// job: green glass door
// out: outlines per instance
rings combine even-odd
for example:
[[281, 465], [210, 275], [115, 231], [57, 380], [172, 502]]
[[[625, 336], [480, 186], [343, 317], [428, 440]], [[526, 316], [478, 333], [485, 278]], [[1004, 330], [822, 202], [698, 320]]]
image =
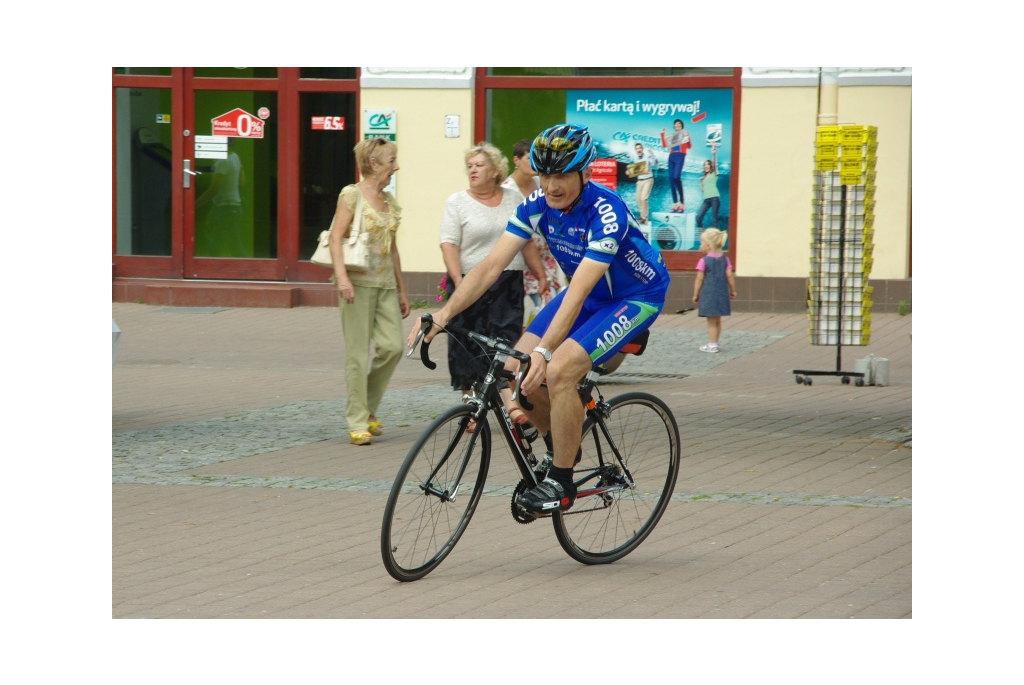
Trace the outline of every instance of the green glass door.
[[277, 93], [268, 91], [197, 90], [193, 92], [191, 126], [186, 137], [185, 156], [181, 172], [186, 194], [185, 251], [185, 278], [272, 278], [278, 275], [278, 126]]

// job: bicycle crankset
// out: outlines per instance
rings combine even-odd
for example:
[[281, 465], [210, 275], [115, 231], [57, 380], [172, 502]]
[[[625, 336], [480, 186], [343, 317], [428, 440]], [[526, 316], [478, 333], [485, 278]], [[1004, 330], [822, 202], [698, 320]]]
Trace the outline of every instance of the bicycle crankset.
[[530, 485], [524, 478], [517, 485], [512, 494], [511, 505], [511, 511], [513, 519], [520, 524], [529, 524], [536, 520], [538, 516], [522, 507], [517, 502], [518, 497], [529, 489]]

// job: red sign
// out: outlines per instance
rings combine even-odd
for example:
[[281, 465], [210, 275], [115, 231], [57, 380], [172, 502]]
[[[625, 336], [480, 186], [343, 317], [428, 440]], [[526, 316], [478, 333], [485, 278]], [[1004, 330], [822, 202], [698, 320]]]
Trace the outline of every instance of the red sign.
[[263, 138], [264, 130], [264, 122], [258, 118], [238, 108], [211, 119], [213, 135], [247, 138]]
[[340, 116], [313, 116], [311, 119], [311, 128], [314, 130], [336, 130], [340, 131], [345, 130], [345, 118]]
[[591, 180], [612, 190], [615, 191], [617, 187], [617, 162], [613, 159], [598, 158], [594, 160], [590, 166], [592, 173]]

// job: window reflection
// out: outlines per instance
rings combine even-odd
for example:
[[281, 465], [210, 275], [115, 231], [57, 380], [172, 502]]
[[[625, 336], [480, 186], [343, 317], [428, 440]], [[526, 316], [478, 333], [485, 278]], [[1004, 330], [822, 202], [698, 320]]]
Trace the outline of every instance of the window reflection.
[[[302, 194], [300, 208], [300, 259], [308, 259], [315, 249], [320, 232], [329, 228], [337, 203], [338, 195], [343, 187], [357, 181], [353, 151], [356, 142], [355, 129], [356, 122], [355, 95], [348, 93], [301, 93], [300, 98], [300, 185]], [[331, 126], [322, 123], [325, 117], [331, 117]]]
[[171, 254], [171, 205], [172, 163], [170, 149], [170, 126], [159, 122], [169, 121], [170, 93], [169, 89], [117, 88], [115, 92], [115, 144], [116, 166], [115, 193], [115, 250], [118, 255], [166, 256]]
[[171, 75], [171, 67], [114, 67], [114, 75], [144, 75], [167, 76]]
[[263, 121], [263, 137], [228, 137], [228, 151], [209, 157], [195, 155], [195, 168], [199, 175], [194, 178], [194, 254], [198, 257], [272, 258], [277, 256], [278, 113], [276, 93], [259, 91], [195, 91], [195, 135], [213, 135], [212, 119], [237, 109], [255, 115], [263, 110], [268, 117]]
[[196, 67], [193, 74], [198, 78], [277, 78], [277, 67]]
[[299, 67], [299, 76], [303, 79], [356, 79], [356, 67]]

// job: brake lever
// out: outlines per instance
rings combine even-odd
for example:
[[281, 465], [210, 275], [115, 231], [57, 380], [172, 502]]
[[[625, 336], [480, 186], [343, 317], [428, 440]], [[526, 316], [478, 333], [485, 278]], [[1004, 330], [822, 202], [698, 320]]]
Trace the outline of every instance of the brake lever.
[[420, 343], [425, 335], [421, 329], [418, 334], [413, 344], [409, 348], [405, 355], [408, 359], [415, 352], [416, 348]]
[[520, 360], [520, 369], [515, 378], [515, 382], [511, 398], [513, 402], [518, 402], [525, 410], [531, 411], [535, 408], [526, 398], [526, 396], [521, 394], [521, 384], [528, 372], [533, 359], [528, 355], [520, 356], [516, 355], [516, 359]]
[[520, 395], [518, 402], [525, 410], [529, 411], [533, 411], [534, 407], [531, 403], [527, 400], [525, 395]]
[[413, 344], [410, 348], [406, 355], [407, 358], [411, 356], [415, 350], [417, 345], [420, 345], [420, 355], [422, 363], [429, 369], [433, 370], [436, 369], [437, 364], [429, 359], [429, 347], [430, 341], [424, 341], [424, 337], [433, 325], [432, 314], [426, 313], [421, 316], [421, 328]]

